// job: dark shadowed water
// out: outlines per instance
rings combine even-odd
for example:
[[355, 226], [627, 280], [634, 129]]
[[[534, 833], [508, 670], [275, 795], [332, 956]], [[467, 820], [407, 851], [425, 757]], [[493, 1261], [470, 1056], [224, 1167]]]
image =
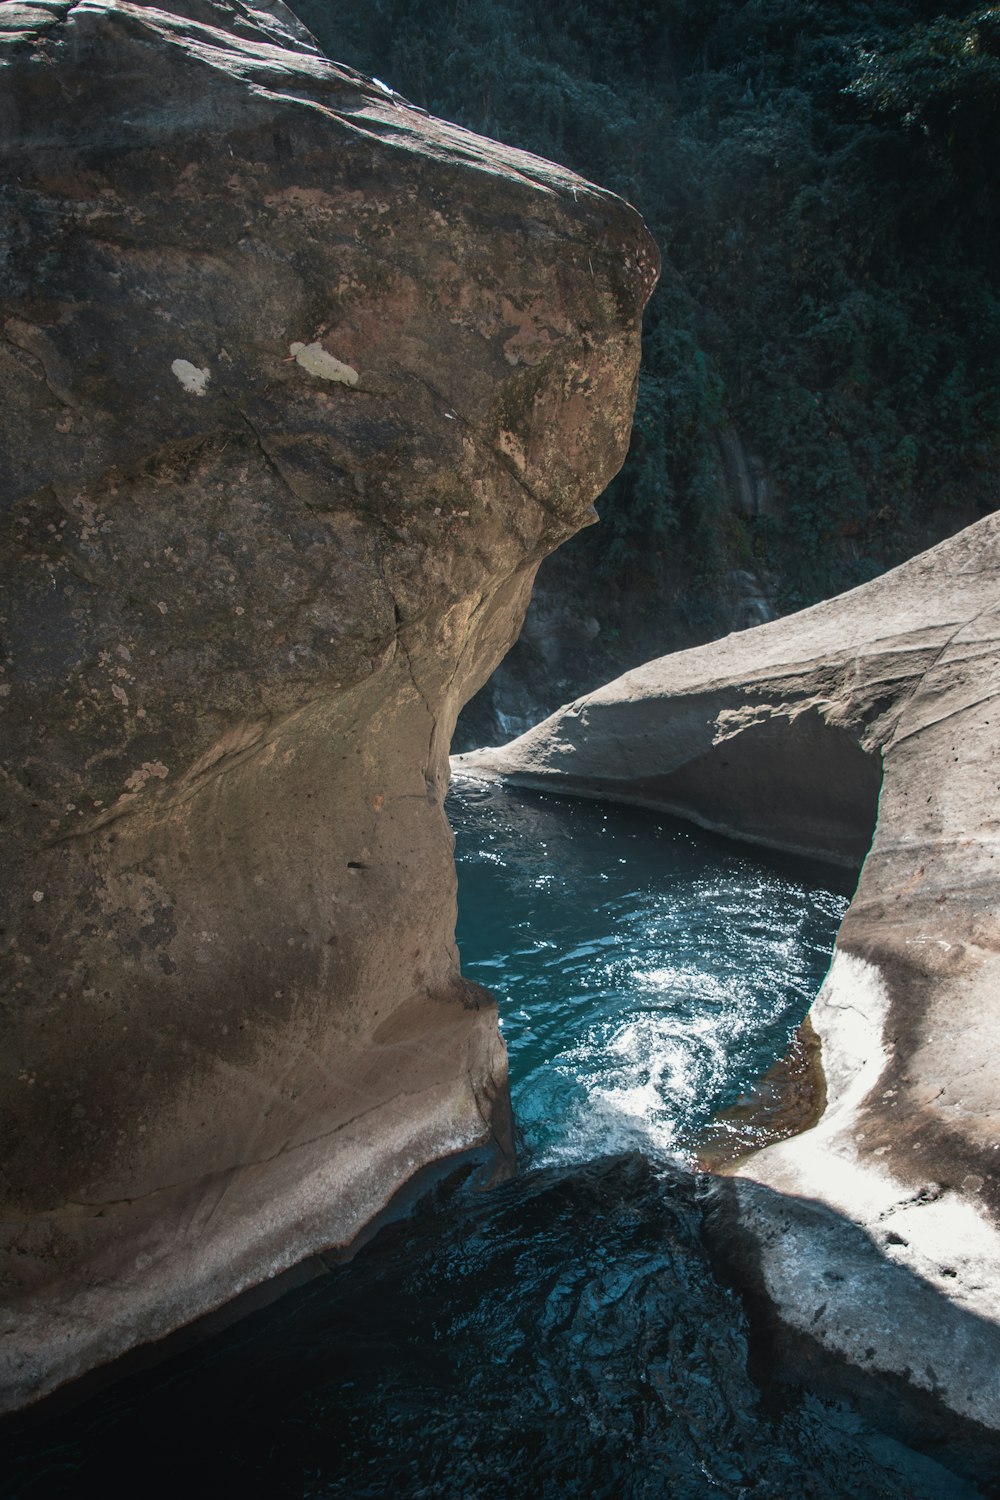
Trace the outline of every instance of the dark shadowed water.
[[463, 968], [500, 995], [523, 1145], [519, 1178], [487, 1194], [455, 1180], [423, 1199], [411, 1217], [386, 1229], [352, 1261], [198, 1347], [63, 1414], [9, 1424], [3, 1496], [116, 1495], [342, 1497], [346, 1500], [504, 1500], [508, 1497], [605, 1497], [609, 1500], [842, 1500], [958, 1500], [976, 1493], [940, 1465], [876, 1432], [851, 1408], [804, 1392], [776, 1405], [747, 1375], [747, 1322], [739, 1299], [712, 1276], [701, 1237], [705, 1183], [685, 1169], [684, 1156], [713, 1112], [733, 1102], [782, 1051], [822, 978], [846, 891], [829, 889], [807, 868], [753, 858], [643, 813], [465, 786], [449, 804], [458, 839]]

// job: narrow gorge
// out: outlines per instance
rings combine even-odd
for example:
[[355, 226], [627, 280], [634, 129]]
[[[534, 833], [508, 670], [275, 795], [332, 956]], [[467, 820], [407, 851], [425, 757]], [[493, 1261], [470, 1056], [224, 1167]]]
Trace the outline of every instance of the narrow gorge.
[[776, 1314], [790, 1364], [810, 1341], [869, 1375], [881, 1372], [898, 1413], [913, 1403], [912, 1431], [957, 1414], [985, 1430], [1000, 1431], [1000, 1204], [996, 1166], [1000, 1071], [994, 1043], [1000, 975], [997, 740], [1000, 523], [991, 516], [871, 583], [792, 616], [650, 663], [573, 703], [507, 746], [455, 757], [459, 773], [659, 809], [757, 845], [863, 864], [858, 889], [839, 929], [831, 970], [811, 1014], [820, 1037], [827, 1090], [826, 1108], [815, 1128], [753, 1155], [738, 1166], [719, 1208], [720, 1251], [742, 1283]]
[[[568, 170], [433, 117], [379, 81], [332, 61], [281, 0], [3, 0], [0, 4], [0, 416], [2, 948], [0, 1405], [31, 1469], [35, 1429], [90, 1377], [223, 1309], [220, 1322], [288, 1287], [291, 1338], [261, 1322], [209, 1349], [238, 1370], [245, 1342], [266, 1373], [250, 1397], [307, 1428], [318, 1445], [269, 1494], [429, 1495], [532, 1493], [536, 1444], [567, 1493], [655, 1500], [676, 1476], [677, 1495], [783, 1496], [782, 1475], [824, 1500], [844, 1452], [858, 1500], [932, 1496], [948, 1461], [948, 1498], [1000, 1493], [1000, 1150], [998, 780], [1000, 522], [994, 514], [838, 598], [648, 663], [569, 704], [509, 744], [449, 757], [457, 718], [519, 637], [539, 563], [583, 527], [628, 453], [645, 309], [660, 272], [659, 250], [635, 208]], [[583, 1084], [576, 1114], [551, 1091], [552, 1055], [534, 1058], [542, 1136], [588, 1138], [512, 1182], [517, 1131], [489, 949], [460, 966], [454, 837], [444, 802], [454, 777], [457, 831], [525, 788], [524, 836], [490, 852], [511, 869], [552, 831], [553, 862], [572, 872], [572, 830], [595, 844], [576, 899], [610, 928], [581, 936], [570, 958], [596, 988], [601, 952], [676, 898], [635, 886], [601, 906], [601, 837], [543, 799], [627, 805], [641, 865], [667, 848], [661, 814], [774, 856], [837, 866], [839, 882], [755, 871], [742, 885], [792, 913], [768, 935], [755, 982], [776, 1037], [789, 1023], [779, 990], [805, 1010], [837, 928], [832, 964], [814, 1006], [810, 1126], [709, 1172], [695, 1147], [736, 1087], [692, 1072], [690, 1117], [660, 1090], [655, 1141], [606, 1131]], [[607, 625], [557, 596], [527, 627], [540, 661], [580, 655]], [[356, 1319], [372, 1396], [322, 1363]], [[499, 1459], [443, 1415], [443, 1389], [508, 1443]], [[226, 1382], [181, 1373], [180, 1427]], [[400, 1435], [417, 1410], [437, 1449], [416, 1460]], [[234, 1377], [233, 1443], [257, 1440]], [[322, 1489], [331, 1422], [345, 1467]], [[752, 462], [734, 429], [727, 452], [749, 486]], [[750, 941], [735, 922], [726, 934], [735, 963]], [[572, 1460], [556, 1450], [562, 1430], [582, 1433]], [[738, 618], [772, 613], [751, 590]]]

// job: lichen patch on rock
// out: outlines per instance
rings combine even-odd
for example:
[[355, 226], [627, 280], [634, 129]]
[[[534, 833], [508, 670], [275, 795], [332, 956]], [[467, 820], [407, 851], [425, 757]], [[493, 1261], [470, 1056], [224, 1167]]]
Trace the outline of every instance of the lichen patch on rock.
[[322, 379], [339, 383], [352, 387], [358, 384], [359, 375], [357, 370], [333, 356], [318, 341], [307, 345], [298, 341], [290, 343], [289, 349], [297, 364], [310, 374]]
[[186, 359], [176, 358], [171, 362], [171, 370], [185, 391], [196, 396], [205, 396], [210, 378], [210, 368], [199, 368]]

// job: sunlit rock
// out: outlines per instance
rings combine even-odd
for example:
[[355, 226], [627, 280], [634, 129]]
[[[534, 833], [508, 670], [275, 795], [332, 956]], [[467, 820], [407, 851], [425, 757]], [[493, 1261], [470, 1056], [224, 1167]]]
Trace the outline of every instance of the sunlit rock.
[[452, 839], [441, 807], [454, 716], [516, 637], [538, 560], [578, 527], [624, 455], [635, 392], [639, 312], [655, 278], [656, 252], [634, 210], [565, 171], [439, 122], [324, 56], [280, 3], [45, 1], [4, 5], [0, 26], [3, 260], [0, 312], [3, 545], [4, 1044], [2, 1058], [5, 1404], [19, 1404], [328, 1247], [348, 1245], [421, 1165], [473, 1147], [507, 1147], [506, 1061], [491, 1000], [461, 979], [455, 950]]
[[565, 708], [508, 746], [457, 758], [462, 773], [505, 776], [517, 783], [661, 808], [754, 843], [848, 861], [865, 858], [858, 889], [840, 931], [831, 972], [811, 1015], [822, 1042], [828, 1102], [817, 1127], [744, 1161], [733, 1183], [725, 1234], [744, 1233], [758, 1264], [757, 1285], [787, 1326], [865, 1370], [904, 1378], [925, 1421], [933, 1408], [1000, 1430], [1000, 1050], [1000, 780], [997, 751], [1000, 702], [1000, 518], [990, 517], [870, 584], [786, 619], [651, 663]]

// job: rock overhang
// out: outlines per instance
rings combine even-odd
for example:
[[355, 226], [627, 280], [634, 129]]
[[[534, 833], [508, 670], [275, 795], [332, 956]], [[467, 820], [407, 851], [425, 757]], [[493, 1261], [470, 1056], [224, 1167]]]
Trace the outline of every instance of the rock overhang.
[[657, 272], [656, 250], [633, 209], [564, 170], [433, 119], [374, 82], [328, 61], [285, 7], [183, 0], [166, 7], [46, 0], [5, 6], [0, 36], [0, 142], [13, 167], [0, 192], [10, 248], [0, 280], [0, 387], [3, 393], [5, 1002], [8, 1043], [3, 1069], [6, 1190], [5, 1404], [17, 1405], [140, 1341], [156, 1337], [318, 1249], [349, 1243], [423, 1164], [480, 1145], [506, 1130], [506, 1063], [491, 1002], [461, 979], [454, 942], [454, 867], [442, 802], [453, 718], [516, 635], [538, 561], [589, 517], [592, 501], [625, 456], [639, 353], [639, 313]]
[[[499, 776], [538, 787], [659, 807], [740, 838], [821, 856], [846, 852], [830, 845], [845, 830], [854, 848], [871, 837], [855, 895], [838, 934], [833, 966], [811, 1014], [823, 1044], [828, 1101], [817, 1126], [744, 1159], [732, 1176], [722, 1234], [745, 1230], [758, 1264], [755, 1280], [785, 1326], [866, 1372], [879, 1372], [982, 1429], [1000, 1430], [1000, 1174], [997, 1170], [1000, 1072], [994, 1041], [1000, 988], [997, 731], [1000, 702], [1000, 520], [992, 515], [878, 580], [801, 613], [644, 666], [560, 711], [510, 745], [455, 757], [456, 774]], [[841, 833], [829, 811], [842, 802]]]

